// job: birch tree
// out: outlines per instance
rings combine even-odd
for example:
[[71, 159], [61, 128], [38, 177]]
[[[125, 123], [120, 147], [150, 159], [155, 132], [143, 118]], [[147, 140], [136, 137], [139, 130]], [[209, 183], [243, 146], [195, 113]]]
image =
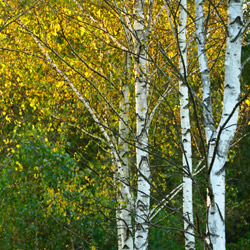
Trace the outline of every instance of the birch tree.
[[[81, 113], [90, 119], [98, 132], [93, 133], [89, 132], [85, 122], [80, 123], [80, 129], [90, 138], [95, 138], [107, 157], [106, 161], [113, 172], [114, 185], [116, 190], [117, 206], [112, 208], [117, 225], [118, 249], [149, 249], [149, 237], [150, 227], [160, 228], [158, 222], [165, 222], [163, 229], [180, 231], [184, 236], [186, 249], [195, 249], [195, 236], [203, 241], [207, 249], [225, 249], [225, 165], [237, 125], [240, 91], [241, 43], [244, 30], [242, 16], [242, 3], [235, 0], [228, 2], [228, 24], [224, 22], [224, 13], [220, 14], [212, 2], [208, 3], [208, 8], [203, 7], [203, 1], [195, 0], [195, 6], [185, 0], [177, 2], [171, 1], [160, 3], [152, 0], [118, 1], [86, 1], [68, 0], [56, 2], [48, 1], [52, 6], [36, 5], [19, 15], [14, 1], [2, 1], [13, 19], [4, 29], [14, 28], [5, 37], [8, 51], [18, 51], [22, 48], [29, 48], [29, 52], [23, 49], [22, 54], [35, 56], [41, 60], [41, 67], [53, 73], [53, 79], [59, 90], [68, 90], [78, 104], [73, 110], [85, 110]], [[220, 121], [217, 117], [219, 112], [214, 112], [213, 102], [219, 102], [219, 98], [212, 102], [212, 78], [216, 69], [221, 66], [211, 67], [209, 60], [217, 62], [217, 58], [208, 52], [209, 28], [211, 16], [216, 16], [220, 25], [225, 28], [227, 39], [225, 59], [221, 59], [225, 64], [225, 81], [223, 93], [223, 106]], [[205, 175], [202, 165], [205, 160], [208, 174], [207, 190], [207, 204], [203, 206], [207, 209], [206, 236], [202, 231], [198, 219], [200, 215], [196, 216], [196, 226], [193, 217], [193, 210], [197, 213], [202, 204], [193, 203], [192, 195], [194, 190], [202, 198], [202, 191]], [[170, 225], [168, 218], [172, 215], [184, 224], [184, 230], [178, 225]], [[196, 73], [200, 72], [202, 87], [202, 98], [197, 86], [200, 80]], [[199, 110], [203, 110], [203, 122], [199, 121]], [[158, 177], [165, 183], [157, 183], [151, 176]], [[174, 176], [174, 183], [168, 183], [168, 178]], [[177, 195], [183, 188], [183, 198]], [[167, 187], [177, 185], [172, 191]], [[193, 40], [195, 36], [198, 54]], [[35, 74], [32, 68], [28, 74]], [[206, 150], [200, 150], [200, 145]], [[198, 177], [203, 181], [197, 182]], [[10, 64], [16, 65], [14, 60]], [[196, 60], [200, 66], [198, 70]], [[49, 76], [45, 73], [44, 79]], [[156, 224], [152, 223], [159, 218]]]
[[136, 146], [136, 160], [138, 171], [138, 188], [136, 204], [135, 235], [135, 249], [139, 249], [144, 250], [148, 249], [148, 223], [150, 203], [150, 185], [147, 181], [150, 177], [150, 173], [148, 149], [148, 130], [147, 117], [148, 111], [147, 100], [149, 83], [147, 77], [147, 50], [146, 52], [147, 44], [147, 35], [145, 31], [145, 15], [144, 11], [145, 7], [145, 1], [136, 0], [134, 5], [135, 11], [134, 29], [135, 33], [134, 39], [135, 51], [135, 79], [136, 83], [135, 88], [136, 110], [136, 135], [137, 139]]
[[207, 249], [226, 249], [225, 224], [225, 165], [228, 159], [228, 153], [236, 130], [239, 111], [240, 89], [241, 55], [243, 18], [242, 17], [242, 1], [228, 1], [228, 13], [226, 49], [225, 56], [225, 76], [223, 98], [223, 108], [220, 121], [217, 129], [215, 129], [212, 115], [211, 88], [210, 77], [206, 53], [205, 43], [204, 18], [202, 1], [196, 1], [196, 22], [197, 42], [200, 70], [203, 87], [203, 109], [208, 155], [208, 175], [207, 216]]
[[[129, 148], [127, 143], [124, 142], [128, 139], [129, 134], [129, 130], [127, 126], [129, 122], [129, 88], [128, 83], [131, 79], [131, 58], [129, 54], [125, 52], [125, 68], [126, 82], [121, 83], [121, 91], [122, 97], [120, 101], [121, 118], [119, 122], [119, 147], [122, 165], [124, 172], [124, 177], [118, 176], [117, 180], [121, 179], [129, 188], [130, 182], [129, 184], [130, 179], [129, 158]], [[132, 211], [132, 200], [127, 197], [120, 197], [121, 201], [118, 213], [119, 213], [118, 218], [117, 226], [118, 234], [118, 249], [133, 249], [134, 247], [133, 233], [132, 224], [132, 217], [131, 219]]]
[[[187, 77], [187, 47], [186, 36], [187, 14], [188, 13], [187, 6], [187, 0], [182, 0], [180, 3], [180, 16], [179, 33], [179, 37], [180, 63], [180, 72], [182, 75], [183, 80], [179, 82], [180, 100], [180, 115], [182, 135], [183, 155], [183, 205], [183, 215], [193, 224], [193, 201], [192, 197], [193, 193], [192, 186], [192, 151], [191, 132], [189, 110], [189, 93], [187, 83], [186, 81]], [[186, 221], [184, 221], [185, 241], [185, 249], [195, 249], [194, 228]]]

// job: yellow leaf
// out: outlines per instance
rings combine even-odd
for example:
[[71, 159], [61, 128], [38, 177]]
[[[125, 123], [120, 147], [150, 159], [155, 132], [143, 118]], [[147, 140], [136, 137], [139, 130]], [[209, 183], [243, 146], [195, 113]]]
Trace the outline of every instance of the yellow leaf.
[[80, 32], [82, 37], [83, 36], [85, 32], [85, 29], [82, 27], [80, 27]]

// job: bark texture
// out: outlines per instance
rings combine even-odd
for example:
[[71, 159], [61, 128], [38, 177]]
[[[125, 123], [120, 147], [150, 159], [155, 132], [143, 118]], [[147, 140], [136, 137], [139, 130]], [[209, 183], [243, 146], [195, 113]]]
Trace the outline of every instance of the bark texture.
[[215, 136], [214, 129], [214, 124], [212, 111], [211, 92], [211, 86], [210, 75], [207, 58], [206, 52], [205, 41], [204, 20], [203, 1], [201, 0], [195, 0], [196, 23], [196, 38], [198, 53], [199, 64], [202, 83], [203, 99], [203, 111], [205, 130], [207, 143], [209, 144], [210, 140], [211, 142]]
[[197, 44], [201, 77], [203, 86], [203, 109], [208, 155], [207, 161], [208, 167], [208, 177], [207, 214], [207, 238], [206, 236], [207, 249], [226, 250], [225, 223], [225, 164], [228, 159], [228, 153], [237, 127], [238, 111], [237, 104], [239, 100], [240, 92], [241, 52], [242, 32], [242, 0], [230, 0], [228, 3], [228, 21], [227, 30], [228, 34], [226, 46], [225, 67], [225, 78], [223, 98], [223, 107], [221, 119], [218, 127], [215, 131], [213, 120], [211, 98], [211, 90], [210, 77], [206, 53], [204, 27], [203, 8], [201, 0], [195, 0], [196, 14], [196, 22]]
[[242, 11], [242, 0], [230, 0], [228, 3], [228, 34], [226, 46], [225, 69], [225, 75], [224, 92], [222, 118], [217, 130], [217, 144], [215, 148], [216, 151], [210, 165], [211, 171], [209, 178], [211, 186], [208, 203], [208, 226], [211, 242], [214, 249], [226, 250], [225, 224], [225, 164], [228, 159], [228, 154], [237, 126], [238, 117], [239, 111], [237, 106], [240, 96], [240, 85], [241, 63], [242, 31], [243, 22]]
[[[184, 80], [180, 82], [179, 86], [180, 98], [180, 105], [181, 127], [182, 135], [183, 157], [183, 214], [193, 225], [193, 210], [192, 187], [192, 152], [191, 133], [189, 111], [189, 94], [188, 87], [185, 82], [186, 76], [187, 65], [186, 36], [187, 12], [187, 0], [181, 0], [180, 9], [179, 39], [180, 55], [180, 71]], [[185, 220], [184, 223], [185, 249], [190, 250], [194, 250], [195, 248], [194, 228]]]
[[[118, 171], [124, 176], [120, 176], [122, 182], [124, 182], [129, 188], [129, 160], [128, 158], [129, 154], [129, 150], [128, 145], [125, 141], [128, 139], [129, 131], [128, 126], [129, 118], [128, 113], [129, 115], [129, 89], [128, 82], [130, 79], [131, 62], [130, 57], [127, 53], [125, 53], [126, 63], [126, 70], [127, 80], [124, 85], [122, 82], [121, 91], [120, 110], [119, 133], [120, 137], [119, 138], [119, 151], [121, 159], [122, 164], [121, 165], [123, 171]], [[119, 223], [117, 223], [118, 229], [118, 244], [119, 250], [129, 249], [133, 250], [133, 235], [131, 217], [131, 200], [129, 200], [127, 196], [121, 196], [120, 199]]]
[[148, 113], [147, 99], [148, 93], [147, 70], [147, 57], [146, 48], [147, 38], [145, 30], [145, 22], [144, 9], [145, 1], [141, 0], [135, 0], [134, 5], [135, 15], [134, 28], [135, 34], [134, 38], [135, 54], [135, 78], [136, 84], [135, 88], [136, 110], [136, 161], [138, 172], [138, 185], [137, 198], [135, 207], [136, 211], [135, 220], [135, 249], [145, 250], [148, 249], [148, 234], [149, 228], [148, 224], [149, 220], [150, 194], [150, 184], [146, 181], [150, 179], [150, 171], [148, 149], [148, 129], [147, 125]]

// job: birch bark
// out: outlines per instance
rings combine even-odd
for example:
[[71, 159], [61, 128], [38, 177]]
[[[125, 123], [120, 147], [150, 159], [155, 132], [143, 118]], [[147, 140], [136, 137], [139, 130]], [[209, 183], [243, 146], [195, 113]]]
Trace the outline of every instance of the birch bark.
[[[127, 125], [129, 121], [129, 115], [128, 117], [129, 109], [129, 88], [128, 83], [130, 80], [131, 61], [130, 56], [127, 52], [125, 55], [126, 61], [126, 72], [127, 78], [125, 83], [122, 83], [121, 89], [121, 93], [122, 97], [120, 101], [120, 111], [121, 109], [120, 116], [122, 118], [119, 122], [119, 145], [121, 161], [122, 162], [121, 166], [124, 170], [119, 172], [125, 176], [119, 176], [125, 184], [129, 187], [129, 161], [128, 157], [129, 149], [127, 143], [125, 142], [128, 138], [129, 132]], [[133, 250], [133, 235], [131, 219], [131, 200], [129, 200], [127, 196], [123, 197], [120, 197], [120, 220], [118, 225], [118, 233], [120, 233], [121, 238], [118, 238], [119, 244], [119, 250], [128, 249]]]
[[203, 99], [203, 112], [205, 129], [207, 144], [212, 141], [213, 138], [215, 138], [214, 128], [214, 124], [212, 111], [211, 98], [211, 86], [210, 75], [207, 58], [206, 51], [205, 43], [204, 18], [203, 4], [203, 0], [195, 0], [196, 23], [196, 38], [198, 53], [199, 64], [202, 83]]
[[[121, 250], [122, 248], [122, 232], [121, 227], [122, 229], [121, 216], [121, 207], [119, 201], [119, 195], [117, 198], [118, 205], [119, 203], [118, 209], [116, 209], [116, 222], [117, 232], [117, 236], [118, 250]], [[118, 173], [115, 173], [114, 176], [114, 182], [117, 187], [118, 177]], [[113, 163], [115, 165], [114, 157], [113, 159], [112, 157]]]
[[240, 83], [241, 61], [242, 23], [243, 25], [242, 8], [242, 0], [229, 0], [228, 5], [228, 21], [227, 30], [228, 34], [226, 46], [225, 67], [225, 78], [223, 98], [223, 107], [221, 119], [217, 129], [215, 131], [212, 113], [210, 77], [209, 72], [206, 54], [204, 29], [202, 0], [195, 0], [196, 12], [196, 22], [197, 44], [201, 76], [203, 87], [203, 112], [205, 125], [206, 139], [208, 147], [208, 157], [209, 177], [207, 201], [207, 236], [206, 241], [207, 245], [207, 249], [226, 250], [225, 223], [225, 164], [228, 158], [228, 152], [236, 130], [239, 110], [236, 108], [240, 95]]
[[[212, 158], [214, 150], [216, 138], [216, 134], [215, 130], [212, 110], [211, 91], [211, 86], [210, 73], [208, 65], [206, 50], [206, 46], [204, 26], [204, 21], [203, 0], [195, 0], [196, 24], [196, 38], [198, 53], [199, 64], [202, 84], [203, 100], [203, 114], [205, 131], [208, 155], [207, 160], [207, 165], [209, 169]], [[211, 246], [211, 242], [209, 233], [209, 229], [207, 226], [207, 234], [205, 239], [207, 246]], [[210, 202], [209, 195], [209, 188], [207, 191], [207, 207]]]
[[209, 193], [208, 208], [208, 226], [211, 242], [213, 249], [218, 249], [222, 250], [226, 249], [225, 224], [225, 164], [228, 159], [228, 154], [237, 126], [238, 117], [239, 111], [236, 107], [240, 97], [240, 85], [241, 63], [242, 31], [243, 22], [242, 9], [242, 0], [230, 0], [228, 3], [228, 34], [226, 46], [225, 67], [225, 78], [224, 89], [223, 108], [221, 120], [217, 130], [217, 144], [215, 148], [215, 153], [210, 166], [211, 172], [209, 178], [211, 186], [211, 193]]
[[149, 228], [148, 224], [149, 218], [150, 196], [150, 184], [145, 180], [150, 178], [150, 171], [148, 149], [148, 135], [147, 116], [148, 112], [147, 99], [148, 94], [147, 69], [147, 55], [146, 51], [147, 37], [145, 26], [144, 6], [146, 1], [142, 0], [135, 0], [134, 5], [135, 15], [134, 26], [135, 36], [133, 37], [135, 49], [135, 78], [136, 84], [135, 89], [136, 111], [136, 161], [138, 172], [138, 185], [137, 198], [135, 207], [136, 211], [135, 222], [135, 249], [145, 250], [148, 249], [148, 232]]
[[[179, 85], [180, 99], [180, 108], [181, 126], [182, 134], [183, 156], [183, 214], [193, 225], [193, 210], [192, 187], [192, 152], [191, 133], [189, 111], [189, 94], [187, 85], [184, 81], [180, 81]], [[180, 65], [180, 72], [185, 80], [186, 77], [187, 66], [186, 35], [187, 13], [187, 0], [181, 0], [180, 7], [179, 41], [180, 55], [179, 63]], [[185, 249], [190, 250], [194, 250], [195, 248], [194, 228], [186, 221], [184, 221]]]

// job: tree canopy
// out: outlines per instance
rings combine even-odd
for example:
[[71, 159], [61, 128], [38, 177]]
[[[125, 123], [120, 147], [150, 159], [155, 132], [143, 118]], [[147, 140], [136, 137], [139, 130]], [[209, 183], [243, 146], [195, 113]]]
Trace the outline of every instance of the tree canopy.
[[205, 250], [246, 249], [250, 242], [249, 191], [249, 115], [250, 99], [249, 95], [250, 39], [249, 3], [245, 1], [173, 1], [63, 0], [52, 1], [48, 0], [0, 0], [0, 7], [0, 181], [0, 249], [146, 249], [166, 249]]

